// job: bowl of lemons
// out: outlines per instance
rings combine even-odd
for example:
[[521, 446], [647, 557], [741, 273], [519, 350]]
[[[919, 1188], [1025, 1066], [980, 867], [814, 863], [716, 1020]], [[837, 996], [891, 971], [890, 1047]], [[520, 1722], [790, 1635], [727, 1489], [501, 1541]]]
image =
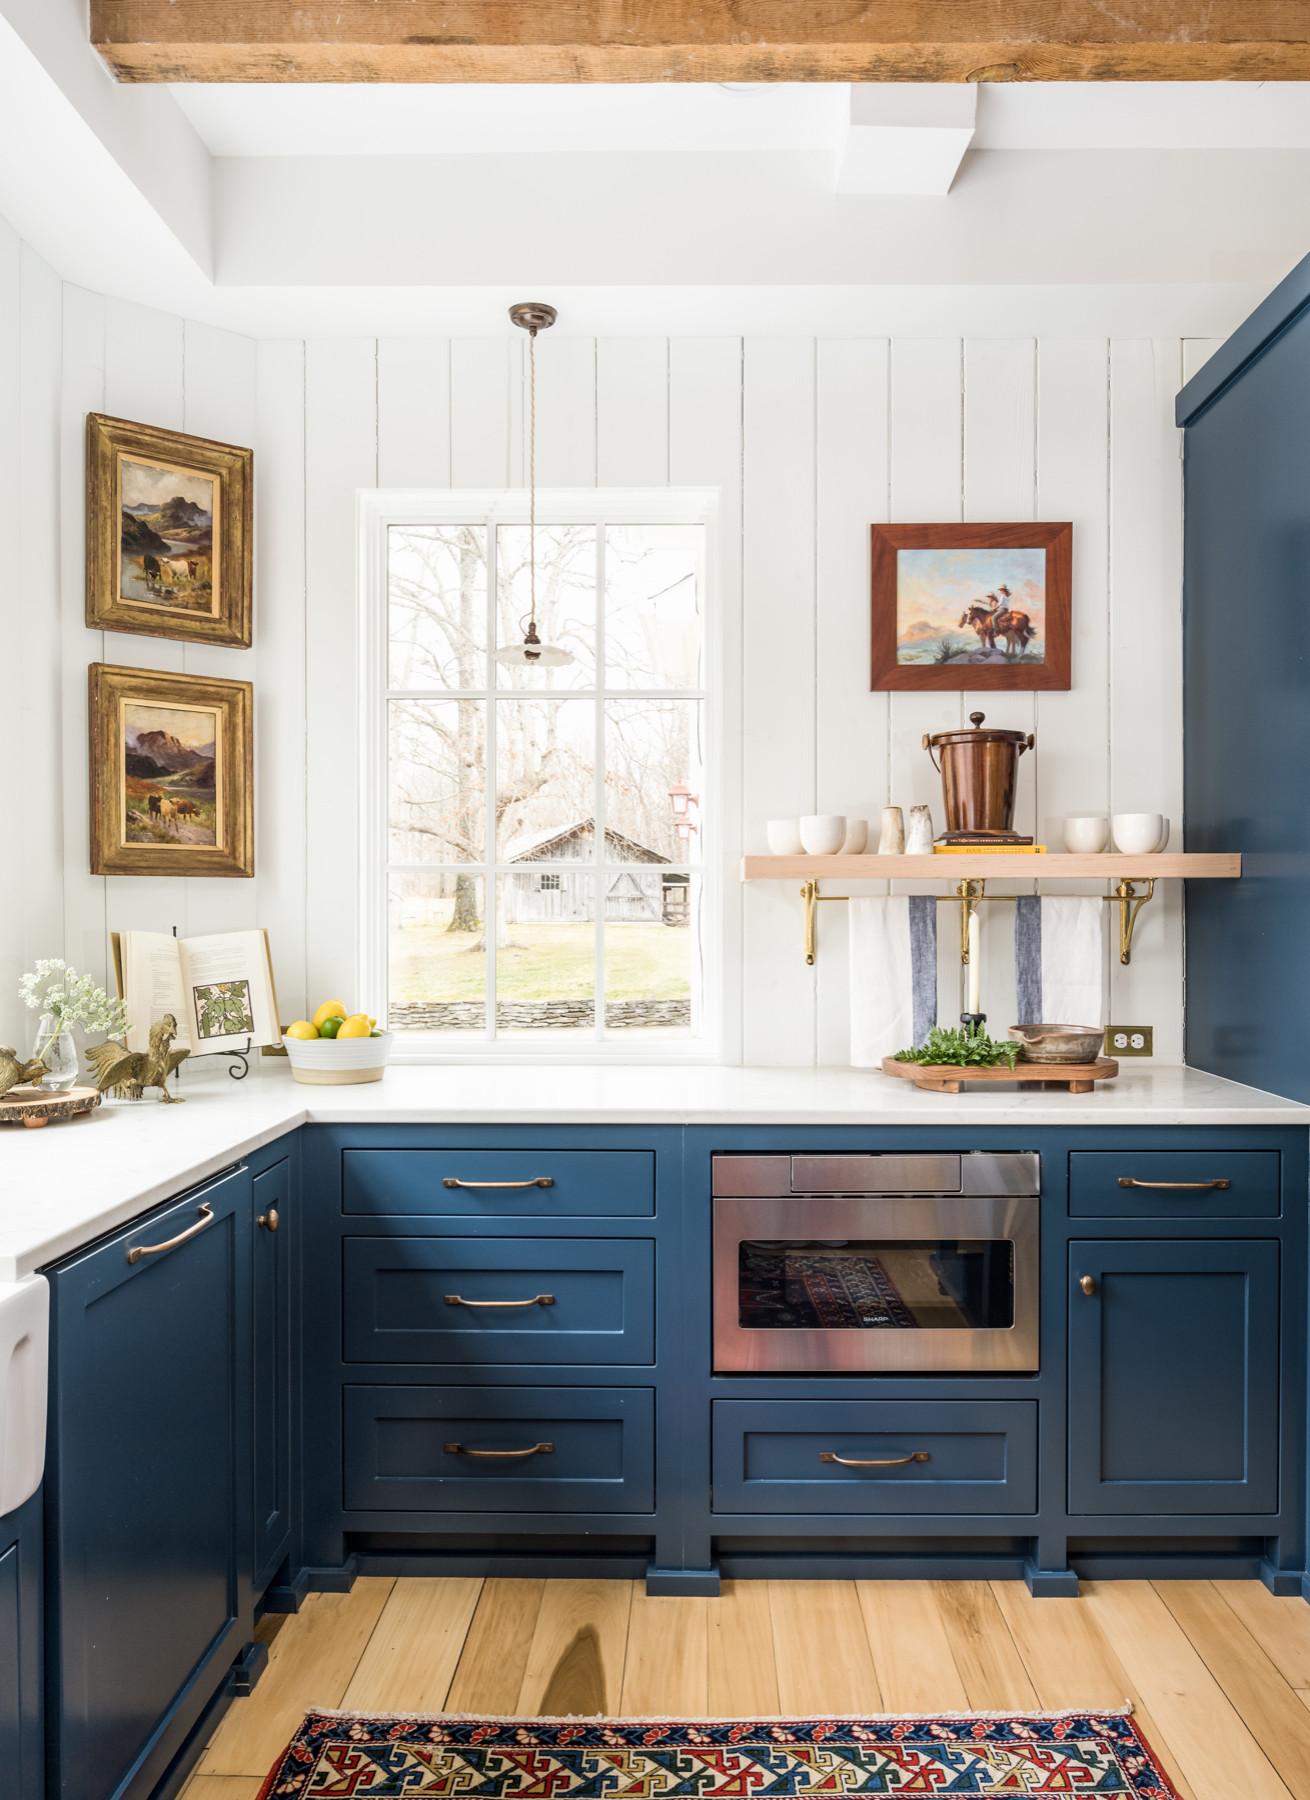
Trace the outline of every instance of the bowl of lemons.
[[381, 1080], [385, 1067], [392, 1034], [379, 1029], [375, 1019], [363, 1012], [350, 1013], [340, 999], [332, 999], [319, 1006], [311, 1019], [300, 1019], [283, 1029], [283, 1041], [296, 1081], [318, 1085], [343, 1085]]

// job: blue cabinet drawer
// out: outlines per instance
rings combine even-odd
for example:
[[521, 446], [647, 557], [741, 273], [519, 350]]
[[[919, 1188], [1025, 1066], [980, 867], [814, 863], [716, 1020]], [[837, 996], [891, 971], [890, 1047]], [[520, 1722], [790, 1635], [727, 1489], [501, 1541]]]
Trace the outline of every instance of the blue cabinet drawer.
[[343, 1154], [343, 1211], [348, 1214], [411, 1215], [478, 1219], [647, 1216], [654, 1212], [654, 1153], [642, 1150], [375, 1150], [347, 1149]]
[[1278, 1218], [1280, 1214], [1280, 1157], [1277, 1151], [1180, 1150], [1072, 1151], [1069, 1161], [1069, 1208], [1071, 1216], [1120, 1219], [1182, 1219]]
[[476, 1365], [527, 1364], [650, 1364], [654, 1355], [654, 1244], [648, 1239], [416, 1238], [352, 1238], [344, 1241], [344, 1359], [349, 1362]]
[[1032, 1512], [1036, 1506], [1037, 1403], [1025, 1401], [822, 1401], [725, 1400], [713, 1402], [713, 1483], [715, 1512], [782, 1514], [988, 1514]]
[[654, 1415], [651, 1389], [595, 1389], [347, 1386], [344, 1392], [344, 1501], [351, 1510], [409, 1512], [642, 1513], [653, 1509]]

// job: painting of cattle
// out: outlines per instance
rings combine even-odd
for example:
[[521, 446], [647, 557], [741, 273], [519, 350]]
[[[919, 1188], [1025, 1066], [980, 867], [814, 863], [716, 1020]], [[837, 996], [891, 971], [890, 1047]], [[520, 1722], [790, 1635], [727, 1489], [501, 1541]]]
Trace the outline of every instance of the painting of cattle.
[[251, 524], [252, 456], [249, 450], [92, 413], [87, 420], [87, 622], [90, 626], [195, 641], [246, 646], [251, 642]]
[[873, 526], [872, 689], [1067, 688], [1070, 684], [1069, 655], [1071, 528], [1070, 524]]
[[217, 678], [95, 665], [91, 669], [92, 872], [98, 873], [249, 875], [253, 870], [251, 684]]

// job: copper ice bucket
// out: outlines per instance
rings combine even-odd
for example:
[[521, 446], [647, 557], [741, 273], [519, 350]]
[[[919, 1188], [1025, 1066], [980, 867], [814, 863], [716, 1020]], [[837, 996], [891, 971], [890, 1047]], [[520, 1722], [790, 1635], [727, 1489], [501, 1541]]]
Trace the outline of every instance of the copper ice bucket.
[[924, 735], [922, 743], [942, 776], [947, 833], [1010, 833], [1013, 827], [1019, 757], [1036, 744], [1034, 734], [983, 727], [985, 714], [978, 712], [970, 714], [971, 728]]

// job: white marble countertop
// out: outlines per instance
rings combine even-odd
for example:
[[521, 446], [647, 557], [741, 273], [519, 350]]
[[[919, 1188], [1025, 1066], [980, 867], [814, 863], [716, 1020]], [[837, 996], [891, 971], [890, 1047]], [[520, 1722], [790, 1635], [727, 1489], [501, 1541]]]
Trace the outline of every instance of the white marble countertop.
[[187, 1071], [183, 1106], [111, 1101], [87, 1117], [33, 1131], [14, 1126], [0, 1133], [0, 1281], [13, 1281], [54, 1261], [305, 1122], [379, 1124], [632, 1124], [1038, 1126], [1310, 1126], [1310, 1107], [1176, 1065], [1125, 1066], [1120, 1078], [1085, 1096], [999, 1084], [952, 1096], [927, 1093], [871, 1070], [701, 1066], [393, 1065], [379, 1084], [334, 1088], [297, 1085], [284, 1064], [256, 1063], [248, 1079], [238, 1085], [220, 1068]]

